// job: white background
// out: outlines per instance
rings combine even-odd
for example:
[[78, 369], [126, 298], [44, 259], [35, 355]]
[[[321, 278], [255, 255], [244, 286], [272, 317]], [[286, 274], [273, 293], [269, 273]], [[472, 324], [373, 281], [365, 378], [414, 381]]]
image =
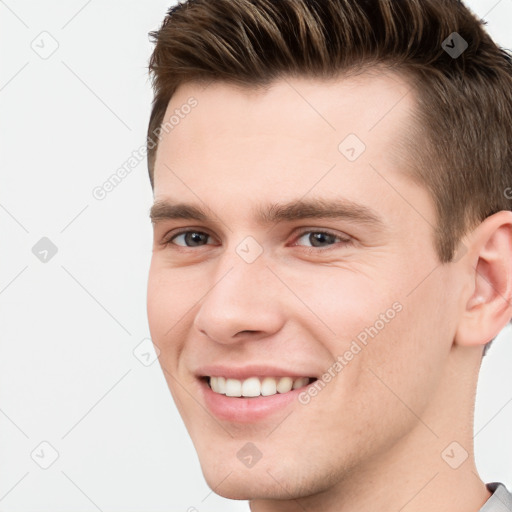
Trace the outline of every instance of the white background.
[[[204, 482], [196, 454], [172, 401], [158, 363], [145, 367], [132, 352], [149, 334], [146, 316], [146, 284], [151, 252], [152, 233], [148, 213], [152, 198], [145, 159], [102, 201], [93, 198], [92, 190], [106, 181], [144, 143], [152, 97], [146, 66], [152, 49], [147, 33], [159, 26], [170, 4], [163, 0], [128, 2], [119, 0], [27, 1], [0, 1], [0, 33], [3, 57], [0, 72], [1, 134], [0, 251], [0, 512], [39, 511], [192, 511], [248, 511], [248, 503], [225, 500], [212, 493]], [[512, 488], [512, 373], [512, 334], [509, 326], [500, 336], [485, 359], [479, 384], [475, 421], [477, 466], [484, 481], [500, 480]], [[511, 47], [512, 0], [475, 0], [468, 3], [485, 20], [492, 35], [502, 46]], [[59, 250], [46, 264], [36, 258], [31, 249], [42, 237], [48, 237]], [[39, 444], [46, 440], [60, 455], [46, 471], [33, 461], [48, 462], [53, 450]], [[49, 49], [58, 44], [56, 51], [44, 60], [31, 46]]]

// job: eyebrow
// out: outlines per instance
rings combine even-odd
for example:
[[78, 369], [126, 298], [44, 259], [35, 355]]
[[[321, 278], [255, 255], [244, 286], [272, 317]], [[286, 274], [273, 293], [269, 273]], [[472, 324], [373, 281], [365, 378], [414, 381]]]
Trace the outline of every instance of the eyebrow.
[[[299, 200], [288, 202], [283, 204], [273, 203], [258, 208], [254, 211], [257, 224], [267, 225], [279, 222], [287, 222], [305, 219], [343, 219], [379, 228], [384, 227], [384, 222], [381, 216], [374, 210], [368, 207], [351, 201], [347, 199], [336, 199], [332, 200], [322, 199], [312, 199], [308, 200]], [[211, 220], [205, 210], [198, 206], [181, 202], [171, 202], [167, 200], [155, 201], [150, 210], [150, 218], [153, 225], [164, 220], [180, 219], [204, 222]]]

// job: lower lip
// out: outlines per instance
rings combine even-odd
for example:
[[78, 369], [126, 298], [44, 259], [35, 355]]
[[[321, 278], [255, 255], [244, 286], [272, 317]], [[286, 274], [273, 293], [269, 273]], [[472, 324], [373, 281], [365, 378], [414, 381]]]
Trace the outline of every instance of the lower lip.
[[207, 382], [201, 379], [200, 382], [205, 403], [208, 409], [219, 419], [237, 423], [251, 423], [262, 420], [275, 413], [282, 410], [293, 402], [297, 402], [299, 394], [309, 386], [305, 386], [282, 394], [278, 393], [274, 395], [254, 397], [230, 397], [213, 391], [209, 386]]

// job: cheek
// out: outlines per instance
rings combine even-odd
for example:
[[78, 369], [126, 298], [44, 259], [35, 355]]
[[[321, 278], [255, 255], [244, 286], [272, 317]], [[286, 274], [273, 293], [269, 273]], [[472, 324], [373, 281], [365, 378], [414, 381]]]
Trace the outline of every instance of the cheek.
[[183, 317], [190, 305], [189, 303], [184, 304], [180, 287], [173, 285], [174, 280], [171, 272], [161, 269], [153, 262], [149, 272], [147, 292], [147, 311], [148, 323], [152, 341], [159, 349], [159, 362], [173, 399], [181, 415], [186, 418], [188, 413], [182, 403], [187, 396], [182, 396], [181, 388], [177, 383], [177, 379], [181, 379], [178, 368], [179, 354], [182, 349], [185, 334], [182, 329], [184, 324], [178, 320]]
[[149, 327], [154, 341], [162, 336], [166, 325], [169, 330], [169, 320], [164, 313], [167, 310], [172, 311], [172, 294], [167, 291], [165, 286], [159, 278], [158, 272], [154, 268], [153, 263], [149, 273], [147, 291], [147, 312]]
[[151, 338], [160, 350], [160, 361], [167, 368], [176, 369], [180, 360], [180, 354], [183, 350], [192, 324], [195, 306], [206, 292], [205, 285], [201, 285], [201, 281], [197, 279], [190, 279], [183, 270], [166, 268], [164, 264], [156, 260], [151, 265], [148, 278], [147, 295], [147, 315]]
[[179, 319], [184, 317], [192, 302], [186, 301], [183, 292], [183, 288], [174, 277], [175, 273], [161, 268], [157, 263], [153, 262], [150, 268], [148, 279], [147, 294], [147, 314], [149, 327], [153, 340], [161, 350], [165, 350], [170, 340], [176, 340], [176, 332], [180, 325]]
[[167, 267], [162, 256], [156, 255], [152, 260], [148, 276], [147, 295], [147, 300], [148, 316], [158, 324], [160, 321], [165, 319], [168, 330], [172, 323], [177, 321], [193, 303], [194, 295], [193, 291], [195, 288], [188, 282], [184, 282], [183, 277], [185, 273], [181, 270]]
[[[439, 343], [438, 336], [444, 323], [436, 297], [436, 287], [442, 285], [438, 282], [431, 283], [410, 293], [422, 278], [416, 273], [380, 270], [379, 277], [374, 273], [370, 275], [338, 268], [331, 268], [322, 275], [317, 274], [305, 281], [296, 280], [294, 289], [299, 297], [303, 297], [312, 312], [302, 319], [304, 328], [311, 331], [312, 319], [319, 327], [315, 327], [317, 339], [321, 342], [335, 360], [340, 356], [344, 356], [342, 375], [331, 389], [343, 389], [343, 398], [358, 397], [353, 405], [356, 409], [358, 403], [365, 403], [369, 409], [360, 412], [360, 418], [370, 415], [373, 419], [403, 406], [391, 390], [409, 403], [415, 404], [421, 411], [440, 377], [441, 361], [445, 357], [446, 347]], [[368, 410], [374, 411], [377, 415], [369, 414]], [[435, 280], [444, 280], [442, 276]]]
[[[385, 328], [398, 315], [394, 306], [399, 300], [399, 295], [392, 284], [386, 278], [385, 272], [380, 276], [351, 269], [338, 267], [317, 268], [311, 272], [292, 275], [288, 274], [287, 282], [292, 283], [292, 287], [297, 296], [307, 307], [306, 316], [302, 317], [304, 322], [319, 321], [322, 326], [318, 332], [322, 339], [333, 343], [332, 349], [338, 354], [340, 350], [345, 350], [352, 340], [356, 339], [359, 334], [364, 338], [364, 333], [376, 323], [379, 331]], [[380, 320], [380, 315], [386, 315], [385, 324]], [[303, 305], [297, 303], [296, 309], [305, 309]]]
[[[449, 348], [448, 338], [444, 332], [445, 340], [440, 339], [445, 323], [439, 312], [434, 293], [425, 288], [421, 294], [419, 289], [409, 296], [398, 287], [395, 298], [400, 305], [400, 311], [393, 311], [393, 318], [386, 323], [376, 321], [389, 305], [386, 301], [374, 304], [373, 314], [366, 319], [366, 324], [359, 319], [350, 325], [354, 333], [350, 339], [358, 341], [358, 335], [364, 334], [365, 344], [358, 343], [362, 349], [344, 371], [344, 386], [347, 395], [355, 400], [353, 406], [357, 409], [358, 404], [365, 404], [364, 410], [359, 411], [362, 422], [361, 428], [370, 427], [375, 420], [392, 433], [406, 432], [415, 422], [415, 415], [408, 413], [408, 408], [418, 415], [422, 415], [434, 395], [443, 373], [443, 366]], [[347, 336], [347, 344], [351, 342]]]

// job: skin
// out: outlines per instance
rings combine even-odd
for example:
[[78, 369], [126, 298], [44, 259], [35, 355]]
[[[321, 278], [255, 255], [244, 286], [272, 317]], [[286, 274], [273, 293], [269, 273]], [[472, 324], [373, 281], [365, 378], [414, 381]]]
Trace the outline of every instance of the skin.
[[[234, 499], [249, 499], [252, 512], [319, 510], [330, 512], [387, 510], [453, 512], [478, 511], [490, 495], [476, 471], [473, 454], [472, 427], [475, 392], [483, 345], [499, 333], [512, 315], [512, 212], [497, 212], [467, 234], [458, 261], [441, 265], [433, 247], [434, 206], [426, 190], [406, 179], [404, 172], [411, 163], [398, 157], [392, 146], [409, 127], [416, 95], [404, 78], [375, 71], [329, 81], [299, 78], [277, 80], [267, 91], [240, 88], [221, 82], [182, 84], [170, 101], [166, 118], [194, 95], [199, 105], [160, 141], [155, 168], [154, 199], [190, 202], [210, 209], [211, 221], [163, 220], [154, 223], [154, 244], [148, 284], [148, 317], [152, 339], [161, 352], [160, 361], [171, 392], [196, 449], [206, 481], [217, 494]], [[205, 409], [194, 372], [199, 365], [217, 363], [241, 366], [251, 363], [270, 363], [301, 370], [306, 375], [322, 375], [364, 329], [372, 325], [398, 301], [403, 308], [306, 406], [295, 401], [283, 410], [251, 425], [218, 420]], [[342, 197], [374, 209], [384, 220], [380, 229], [344, 219], [300, 219], [262, 226], [254, 218], [253, 209], [271, 202]], [[352, 163], [337, 148], [349, 132], [358, 135], [367, 149]], [[257, 240], [264, 252], [248, 265], [236, 252], [237, 245], [248, 235]], [[167, 245], [161, 243], [180, 227], [209, 234], [201, 245], [187, 247], [183, 235]], [[235, 454], [250, 440], [263, 455], [254, 467], [246, 468]], [[469, 457], [454, 470], [442, 457], [443, 451], [455, 440], [454, 459], [466, 451]], [[311, 233], [327, 230], [336, 237], [314, 248]], [[342, 243], [336, 236], [352, 239], [353, 244]]]

